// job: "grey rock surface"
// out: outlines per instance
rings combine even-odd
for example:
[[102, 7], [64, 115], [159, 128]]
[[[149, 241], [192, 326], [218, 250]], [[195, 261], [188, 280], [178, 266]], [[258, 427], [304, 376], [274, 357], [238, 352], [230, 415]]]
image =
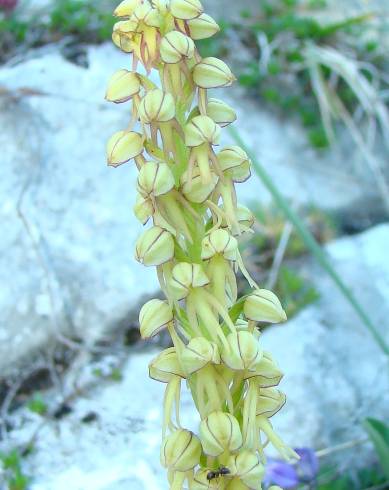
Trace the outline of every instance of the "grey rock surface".
[[[21, 359], [29, 359], [34, 351], [62, 333], [82, 338], [91, 344], [125, 317], [144, 294], [152, 294], [158, 288], [154, 270], [141, 267], [133, 258], [134, 243], [142, 228], [133, 216], [135, 169], [132, 165], [123, 166], [118, 170], [107, 168], [105, 161], [105, 142], [112, 133], [126, 127], [128, 120], [128, 106], [114, 106], [103, 101], [107, 79], [117, 69], [130, 65], [130, 59], [110, 45], [87, 48], [88, 69], [67, 62], [53, 46], [25, 54], [27, 59], [10, 62], [0, 69], [0, 85], [4, 91], [0, 101], [0, 139], [3, 174], [0, 183], [2, 235], [0, 263], [0, 279], [7, 286], [0, 291], [0, 368], [3, 376]], [[304, 131], [292, 121], [281, 121], [247, 97], [238, 86], [225, 93], [229, 101], [238, 109], [240, 134], [254, 150], [286, 197], [295, 205], [314, 204], [325, 209], [349, 208], [358, 199], [362, 199], [368, 209], [370, 196], [376, 194], [368, 179], [357, 173], [353, 177], [349, 167], [340, 169], [340, 160], [335, 156], [320, 158], [307, 146]], [[259, 201], [266, 206], [271, 198], [254, 175], [245, 185], [239, 185], [238, 194], [243, 202]], [[225, 131], [224, 143], [232, 142]]]
[[[330, 283], [315, 271], [316, 285], [321, 290], [321, 299], [286, 324], [268, 329], [262, 336], [263, 347], [272, 352], [286, 375], [280, 386], [288, 396], [288, 404], [272, 419], [279, 434], [294, 447], [308, 446], [320, 449], [366, 437], [360, 424], [367, 415], [387, 420], [389, 401], [389, 369], [388, 362], [356, 317]], [[166, 488], [165, 475], [159, 464], [159, 453], [162, 399], [164, 386], [147, 378], [147, 364], [155, 352], [132, 352], [122, 368], [122, 380], [118, 383], [101, 382], [100, 386], [87, 390], [72, 403], [73, 413], [58, 422], [49, 422], [39, 431], [34, 450], [24, 463], [25, 472], [33, 476], [32, 490], [116, 490], [127, 484], [132, 489], [153, 490]], [[386, 252], [386, 244], [389, 239], [389, 225], [382, 225], [360, 235], [335, 241], [326, 248], [330, 259], [357, 296], [388, 341], [389, 295], [389, 262]], [[22, 410], [13, 416], [16, 429], [9, 434], [9, 447], [25, 443], [40, 423], [37, 416]], [[333, 454], [337, 463], [346, 468], [367, 464], [373, 452], [369, 442], [352, 449]], [[198, 420], [189, 396], [184, 386], [182, 401], [182, 425], [196, 431]], [[81, 373], [70, 375], [82, 385], [93, 370], [93, 365], [86, 363]], [[91, 411], [98, 413], [98, 421], [87, 424], [81, 423], [81, 419]], [[65, 387], [71, 386], [67, 380]]]

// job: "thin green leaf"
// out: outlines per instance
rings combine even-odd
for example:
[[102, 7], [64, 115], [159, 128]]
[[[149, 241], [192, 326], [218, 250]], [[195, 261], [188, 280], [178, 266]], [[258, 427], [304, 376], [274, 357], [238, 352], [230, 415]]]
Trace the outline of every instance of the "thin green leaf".
[[367, 418], [364, 422], [364, 427], [368, 434], [371, 440], [375, 447], [376, 452], [386, 477], [389, 479], [389, 427], [382, 422], [378, 420], [371, 418]]
[[296, 231], [319, 263], [331, 278], [348, 302], [353, 308], [360, 318], [367, 329], [385, 354], [389, 357], [389, 347], [367, 314], [354, 296], [352, 292], [344, 283], [331, 265], [325, 254], [311, 233], [300, 218], [289, 205], [261, 164], [260, 164], [251, 150], [247, 146], [237, 130], [231, 126], [229, 129], [230, 133], [235, 140], [246, 152], [251, 158], [254, 171], [271, 194], [275, 202], [285, 215], [288, 220], [294, 225]]

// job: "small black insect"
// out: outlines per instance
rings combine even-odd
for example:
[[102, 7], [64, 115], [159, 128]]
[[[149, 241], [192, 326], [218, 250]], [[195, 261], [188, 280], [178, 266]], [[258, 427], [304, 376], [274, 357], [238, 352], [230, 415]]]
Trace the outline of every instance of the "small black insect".
[[214, 471], [209, 471], [207, 474], [207, 480], [210, 481], [216, 478], [217, 478], [217, 473]]
[[228, 475], [232, 472], [226, 467], [222, 466], [220, 466], [218, 470], [212, 470], [207, 473], [207, 480], [210, 481], [219, 477]]

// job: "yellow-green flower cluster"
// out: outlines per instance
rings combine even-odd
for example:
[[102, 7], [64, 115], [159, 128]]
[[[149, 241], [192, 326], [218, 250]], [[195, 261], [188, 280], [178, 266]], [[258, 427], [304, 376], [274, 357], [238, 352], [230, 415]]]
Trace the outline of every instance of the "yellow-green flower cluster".
[[[131, 120], [128, 128], [113, 134], [107, 145], [108, 164], [115, 167], [134, 160], [139, 171], [135, 215], [147, 227], [136, 243], [135, 257], [143, 265], [156, 267], [158, 278], [167, 300], [153, 299], [145, 304], [140, 313], [140, 329], [143, 339], [153, 337], [163, 329], [168, 329], [174, 346], [161, 352], [150, 364], [150, 377], [166, 384], [162, 435], [161, 462], [167, 469], [171, 489], [260, 489], [265, 465], [264, 447], [269, 441], [286, 459], [297, 456], [275, 433], [269, 420], [285, 403], [285, 397], [276, 387], [283, 376], [271, 354], [262, 350], [256, 323], [277, 323], [287, 319], [278, 298], [270, 291], [258, 288], [245, 269], [238, 247], [237, 237], [250, 231], [254, 220], [251, 211], [237, 202], [235, 186], [250, 177], [250, 161], [245, 152], [236, 145], [218, 149], [221, 128], [235, 122], [235, 111], [221, 100], [208, 97], [208, 89], [229, 86], [235, 79], [225, 62], [212, 57], [202, 58], [193, 41], [211, 37], [220, 29], [215, 21], [204, 12], [199, 0], [123, 0], [115, 11], [118, 21], [114, 26], [113, 41], [122, 50], [132, 54], [132, 70], [121, 69], [109, 81], [106, 98], [114, 103], [132, 102]], [[190, 391], [199, 414], [199, 429], [197, 435], [181, 426], [179, 414], [181, 383], [184, 379]], [[253, 289], [246, 297], [238, 298], [236, 274], [239, 268]], [[160, 83], [156, 85], [148, 76], [153, 71], [159, 74]], [[139, 64], [143, 65], [145, 75], [136, 70]]]

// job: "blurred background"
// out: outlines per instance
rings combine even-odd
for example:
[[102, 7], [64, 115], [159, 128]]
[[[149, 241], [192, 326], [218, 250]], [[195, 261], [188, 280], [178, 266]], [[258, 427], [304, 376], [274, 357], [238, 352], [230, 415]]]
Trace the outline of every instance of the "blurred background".
[[[114, 20], [111, 13], [117, 2], [80, 0], [0, 0], [0, 195], [1, 235], [0, 274], [0, 490], [163, 490], [167, 488], [159, 460], [161, 410], [164, 387], [147, 378], [147, 363], [169, 340], [163, 335], [147, 345], [139, 339], [137, 316], [143, 301], [160, 294], [154, 270], [141, 267], [133, 258], [134, 243], [142, 228], [131, 212], [135, 197], [135, 170], [130, 164], [117, 170], [105, 166], [105, 143], [110, 135], [128, 125], [129, 105], [113, 106], [104, 101], [106, 81], [115, 70], [131, 66], [131, 60], [109, 41]], [[289, 322], [263, 332], [263, 346], [273, 352], [286, 376], [281, 384], [289, 402], [273, 421], [283, 438], [304, 455], [298, 466], [284, 464], [271, 455], [265, 480], [287, 489], [389, 489], [389, 155], [389, 6], [387, 0], [204, 0], [205, 9], [221, 24], [218, 36], [198, 43], [201, 55], [221, 57], [230, 64], [239, 81], [219, 95], [236, 108], [239, 116], [232, 133], [224, 130], [224, 144], [238, 141], [253, 154], [254, 176], [238, 190], [240, 200], [256, 212], [255, 233], [244, 238], [241, 245], [248, 269], [260, 284], [276, 291], [287, 310]], [[183, 417], [187, 425], [196, 428], [197, 421], [188, 394], [183, 395]], [[241, 280], [241, 293], [248, 286]]]

